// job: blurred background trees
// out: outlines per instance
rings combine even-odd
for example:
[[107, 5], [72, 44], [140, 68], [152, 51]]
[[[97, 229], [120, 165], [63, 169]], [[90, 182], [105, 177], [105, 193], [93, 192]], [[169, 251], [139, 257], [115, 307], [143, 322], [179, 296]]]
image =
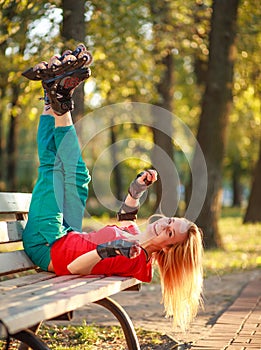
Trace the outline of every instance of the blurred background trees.
[[[79, 89], [74, 97], [77, 107], [73, 115], [75, 121], [105, 106], [122, 102], [137, 102], [159, 106], [174, 114], [184, 122], [197, 138], [205, 157], [208, 169], [208, 187], [206, 199], [197, 223], [203, 227], [208, 248], [223, 245], [219, 238], [218, 221], [221, 205], [242, 207], [245, 222], [261, 221], [260, 196], [260, 141], [261, 137], [260, 96], [260, 6], [257, 0], [210, 1], [204, 0], [173, 1], [95, 0], [91, 1], [75, 0], [30, 1], [0, 0], [1, 7], [0, 34], [0, 191], [31, 191], [37, 174], [36, 132], [38, 119], [43, 103], [39, 98], [42, 94], [40, 82], [29, 82], [20, 75], [22, 71], [42, 60], [47, 60], [54, 54], [83, 41], [92, 52], [95, 60], [92, 66], [93, 76]], [[147, 216], [161, 209], [166, 215], [182, 215], [188, 203], [191, 186], [189, 168], [181, 148], [175, 142], [175, 128], [173, 123], [168, 125], [172, 138], [158, 131], [158, 123], [168, 122], [155, 117], [155, 128], [136, 124], [120, 123], [121, 117], [114, 116], [115, 122], [109, 131], [108, 137], [99, 136], [88, 145], [88, 167], [92, 169], [102, 150], [110, 145], [109, 174], [106, 167], [100, 179], [102, 189], [103, 176], [110, 177], [113, 191], [118, 199], [122, 198], [130, 181], [140, 169], [150, 166], [164, 168], [164, 164], [155, 150], [159, 147], [172, 159], [179, 174], [180, 186], [174, 182], [169, 191], [163, 192], [161, 182], [152, 190], [140, 213]], [[96, 201], [95, 191], [91, 188], [89, 205], [95, 214], [109, 211]], [[179, 203], [176, 213], [171, 211], [173, 200]], [[137, 138], [144, 140], [144, 145], [137, 145]], [[162, 197], [169, 198], [162, 207]], [[197, 153], [194, 154], [194, 167], [197, 162]], [[126, 161], [121, 161], [121, 156], [126, 153]], [[164, 173], [168, 176], [168, 168]], [[120, 147], [124, 142], [125, 148]]]
[[[232, 105], [232, 94], [234, 70], [234, 65], [236, 57], [236, 49], [237, 17], [239, 0], [227, 1], [225, 0], [213, 1], [211, 20], [210, 24], [208, 65], [205, 78], [205, 88], [202, 99], [202, 103], [197, 134], [197, 139], [205, 157], [208, 170], [208, 184], [205, 202], [197, 220], [198, 225], [207, 233], [205, 240], [207, 246], [213, 246], [221, 244], [219, 237], [218, 224], [218, 219], [221, 207], [220, 194], [222, 179], [222, 166], [226, 148], [227, 138], [227, 131]], [[198, 148], [196, 148], [192, 170], [198, 167]]]

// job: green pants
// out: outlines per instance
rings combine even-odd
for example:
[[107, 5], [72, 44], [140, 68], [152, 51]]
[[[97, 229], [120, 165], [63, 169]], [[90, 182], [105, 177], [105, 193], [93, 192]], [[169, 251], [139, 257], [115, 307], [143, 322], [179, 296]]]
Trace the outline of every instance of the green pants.
[[23, 234], [24, 249], [33, 262], [44, 270], [47, 270], [50, 260], [50, 250], [53, 243], [60, 238], [67, 234], [68, 230], [81, 231], [85, 206], [88, 195], [88, 184], [90, 180], [90, 175], [82, 158], [77, 136], [74, 126], [61, 127], [55, 128], [54, 123], [54, 118], [50, 115], [42, 115], [40, 119], [37, 138], [39, 159], [40, 163], [38, 173], [38, 178], [32, 194], [32, 199], [29, 210], [28, 221]]

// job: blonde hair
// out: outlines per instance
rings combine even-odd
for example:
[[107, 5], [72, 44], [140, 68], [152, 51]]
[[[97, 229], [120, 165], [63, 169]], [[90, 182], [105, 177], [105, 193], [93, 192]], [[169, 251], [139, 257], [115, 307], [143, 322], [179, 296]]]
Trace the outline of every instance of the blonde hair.
[[203, 276], [202, 261], [203, 250], [202, 237], [202, 231], [194, 224], [192, 223], [187, 233], [187, 237], [183, 242], [173, 245], [154, 253], [154, 257], [158, 265], [161, 279], [162, 293], [162, 299], [167, 317], [173, 317], [173, 326], [175, 327], [179, 326], [184, 332], [198, 312], [199, 305], [203, 306], [202, 297]]

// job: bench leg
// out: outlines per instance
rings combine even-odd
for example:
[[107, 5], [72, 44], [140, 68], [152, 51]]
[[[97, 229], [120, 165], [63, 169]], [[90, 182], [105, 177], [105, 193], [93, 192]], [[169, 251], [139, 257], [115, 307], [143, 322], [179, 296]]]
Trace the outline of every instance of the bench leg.
[[132, 322], [130, 318], [126, 312], [117, 302], [112, 299], [107, 297], [108, 298], [105, 298], [95, 302], [95, 303], [100, 305], [104, 307], [113, 313], [120, 323], [124, 333], [127, 344], [129, 350], [140, 350], [140, 348], [137, 336]]
[[[38, 334], [37, 333], [41, 325], [41, 323], [40, 323], [36, 324], [36, 325], [29, 328], [29, 330], [31, 330], [34, 334]], [[21, 343], [18, 349], [19, 350], [27, 350], [31, 349], [27, 344], [23, 343]]]
[[18, 340], [22, 342], [21, 346], [28, 346], [23, 348], [21, 349], [28, 349], [28, 347], [32, 348], [34, 350], [50, 350], [50, 348], [32, 331], [28, 329], [19, 332], [11, 336]]

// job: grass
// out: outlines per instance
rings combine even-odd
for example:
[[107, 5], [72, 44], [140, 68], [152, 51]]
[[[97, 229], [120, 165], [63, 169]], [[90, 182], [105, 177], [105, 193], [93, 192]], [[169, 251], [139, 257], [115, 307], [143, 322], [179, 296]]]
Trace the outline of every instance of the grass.
[[258, 268], [261, 268], [261, 224], [242, 224], [242, 217], [234, 211], [232, 216], [228, 216], [225, 211], [220, 219], [219, 226], [224, 247], [224, 249], [209, 250], [205, 252], [204, 263], [204, 267], [205, 275], [208, 276], [212, 274], [217, 274], [222, 275], [222, 274]]
[[[77, 327], [73, 326], [65, 327], [61, 326], [59, 327], [55, 326], [51, 328], [44, 326], [42, 332], [42, 336], [45, 341], [48, 341], [49, 346], [57, 350], [73, 349], [78, 350], [110, 349], [117, 348], [117, 350], [126, 350], [126, 344], [123, 338], [122, 332], [120, 327], [113, 326], [109, 327], [99, 327], [96, 325], [86, 325], [84, 322], [83, 325]], [[146, 332], [141, 329], [137, 329], [137, 334], [139, 338], [144, 340], [143, 343], [149, 340], [151, 345], [157, 345], [161, 344], [161, 340], [157, 332]], [[59, 345], [57, 348], [57, 340], [59, 340]]]
[[[106, 327], [100, 327], [96, 325], [87, 325], [84, 323], [80, 326], [56, 326], [43, 325], [38, 333], [42, 340], [53, 350], [94, 350], [109, 349], [126, 350], [126, 343], [121, 328], [116, 326]], [[137, 336], [142, 350], [150, 350], [154, 349], [163, 350], [170, 350], [176, 343], [174, 340], [165, 335], [163, 335], [157, 332], [147, 331], [140, 329], [136, 329]], [[12, 341], [9, 350], [17, 350], [19, 346], [19, 341]], [[3, 346], [3, 342], [0, 341], [0, 346]]]
[[[206, 251], [204, 259], [204, 269], [206, 277], [215, 274], [222, 275], [228, 273], [236, 272], [253, 269], [261, 268], [261, 223], [257, 224], [242, 224], [242, 219], [240, 210], [230, 208], [223, 211], [219, 224], [222, 239], [225, 248]], [[41, 327], [40, 335], [50, 348], [56, 350], [86, 350], [115, 349], [120, 350], [127, 349], [120, 327], [99, 327], [96, 325], [87, 325], [83, 323], [81, 326], [53, 326], [45, 325]], [[171, 349], [174, 345], [173, 340], [157, 332], [149, 332], [138, 328], [137, 333], [142, 350], [157, 349]], [[15, 341], [9, 349], [18, 349], [17, 344]], [[153, 283], [158, 283], [157, 276]], [[108, 217], [106, 221], [108, 224]]]

